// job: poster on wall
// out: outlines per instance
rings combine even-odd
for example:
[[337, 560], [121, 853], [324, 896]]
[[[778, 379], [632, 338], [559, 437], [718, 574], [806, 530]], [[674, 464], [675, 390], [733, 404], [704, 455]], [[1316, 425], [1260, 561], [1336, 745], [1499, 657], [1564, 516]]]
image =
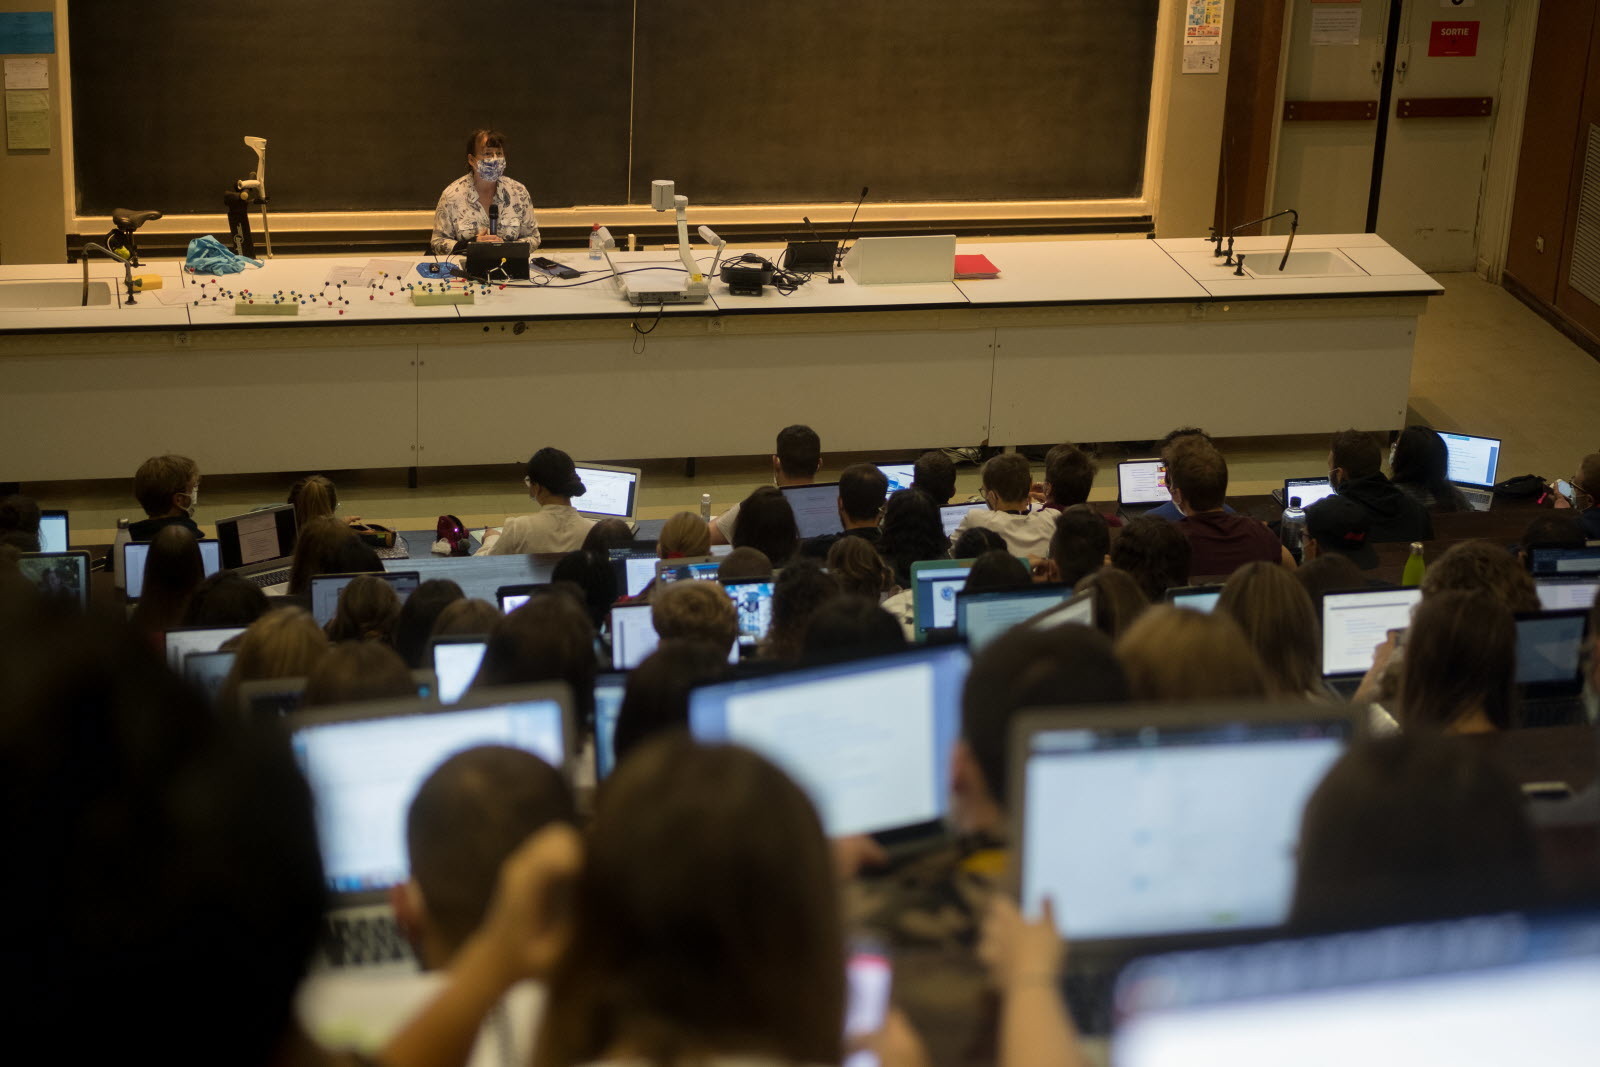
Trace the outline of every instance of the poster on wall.
[[1183, 73], [1219, 73], [1224, 9], [1224, 0], [1187, 0], [1182, 69]]
[[1311, 11], [1310, 42], [1311, 46], [1339, 46], [1358, 45], [1360, 37], [1362, 11], [1359, 7], [1340, 6], [1336, 7], [1318, 7]]
[[1476, 57], [1478, 49], [1478, 34], [1480, 23], [1476, 21], [1433, 21], [1430, 29], [1428, 55], [1432, 57]]

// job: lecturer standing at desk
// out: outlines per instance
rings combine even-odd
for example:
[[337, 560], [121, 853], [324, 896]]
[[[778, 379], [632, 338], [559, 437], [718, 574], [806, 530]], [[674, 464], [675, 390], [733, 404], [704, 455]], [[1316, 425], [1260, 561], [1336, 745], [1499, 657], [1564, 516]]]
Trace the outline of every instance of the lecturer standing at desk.
[[506, 165], [504, 135], [497, 131], [480, 129], [471, 134], [467, 143], [467, 173], [445, 188], [438, 201], [429, 252], [438, 255], [459, 255], [473, 242], [528, 243], [533, 250], [539, 247], [540, 235], [530, 195], [523, 184], [503, 176]]

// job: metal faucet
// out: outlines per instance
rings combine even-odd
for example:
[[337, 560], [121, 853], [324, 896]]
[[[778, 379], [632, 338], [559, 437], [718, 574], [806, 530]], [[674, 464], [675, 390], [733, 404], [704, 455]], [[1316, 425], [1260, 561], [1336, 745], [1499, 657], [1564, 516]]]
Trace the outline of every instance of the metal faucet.
[[135, 291], [132, 272], [133, 266], [130, 259], [120, 256], [104, 245], [86, 241], [80, 250], [83, 267], [83, 281], [81, 306], [87, 306], [89, 286], [89, 256], [91, 252], [98, 253], [117, 262], [124, 267], [127, 293], [127, 304], [131, 305], [135, 303]]

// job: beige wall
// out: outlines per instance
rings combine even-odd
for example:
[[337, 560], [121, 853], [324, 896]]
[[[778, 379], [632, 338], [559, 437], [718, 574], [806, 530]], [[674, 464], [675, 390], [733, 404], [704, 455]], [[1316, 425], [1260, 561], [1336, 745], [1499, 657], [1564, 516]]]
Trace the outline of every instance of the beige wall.
[[[1144, 201], [981, 203], [961, 212], [973, 218], [1060, 217], [1153, 213], [1159, 236], [1203, 236], [1213, 213], [1226, 83], [1226, 54], [1232, 35], [1225, 36], [1223, 74], [1181, 75], [1183, 0], [1162, 0]], [[58, 144], [48, 153], [7, 153], [0, 167], [0, 263], [61, 262], [66, 232], [92, 232], [103, 226], [103, 219], [76, 219], [71, 189], [70, 92], [64, 81], [68, 58], [65, 0], [0, 0], [0, 10], [56, 10], [57, 54], [53, 61], [52, 88]], [[299, 215], [286, 210], [273, 215], [273, 230], [378, 229], [428, 226], [429, 212]], [[713, 225], [793, 218], [794, 210], [788, 206], [766, 205], [749, 208], [709, 208], [696, 211], [696, 221]], [[950, 217], [949, 204], [868, 205], [861, 216], [876, 220]], [[191, 233], [225, 229], [224, 215], [176, 217], [150, 224], [149, 229]], [[542, 224], [586, 223], [594, 212], [587, 206], [562, 211], [540, 211]], [[653, 214], [646, 208], [607, 210], [619, 225], [654, 223]], [[817, 221], [848, 217], [850, 205], [825, 205], [808, 211]], [[1229, 24], [1235, 0], [1228, 0]]]

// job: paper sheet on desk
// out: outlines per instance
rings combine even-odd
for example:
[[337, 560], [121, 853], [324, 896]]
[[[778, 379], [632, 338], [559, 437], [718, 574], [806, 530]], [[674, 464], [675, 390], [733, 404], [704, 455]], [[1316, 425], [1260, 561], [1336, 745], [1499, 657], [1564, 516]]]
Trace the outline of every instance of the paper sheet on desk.
[[164, 288], [151, 291], [158, 301], [165, 306], [176, 306], [193, 304], [200, 299], [200, 291], [198, 287], [187, 286], [183, 287]]
[[[372, 259], [362, 268], [357, 279], [364, 284], [372, 281], [397, 279], [410, 280], [418, 260], [394, 260]], [[388, 279], [383, 278], [388, 274]]]

